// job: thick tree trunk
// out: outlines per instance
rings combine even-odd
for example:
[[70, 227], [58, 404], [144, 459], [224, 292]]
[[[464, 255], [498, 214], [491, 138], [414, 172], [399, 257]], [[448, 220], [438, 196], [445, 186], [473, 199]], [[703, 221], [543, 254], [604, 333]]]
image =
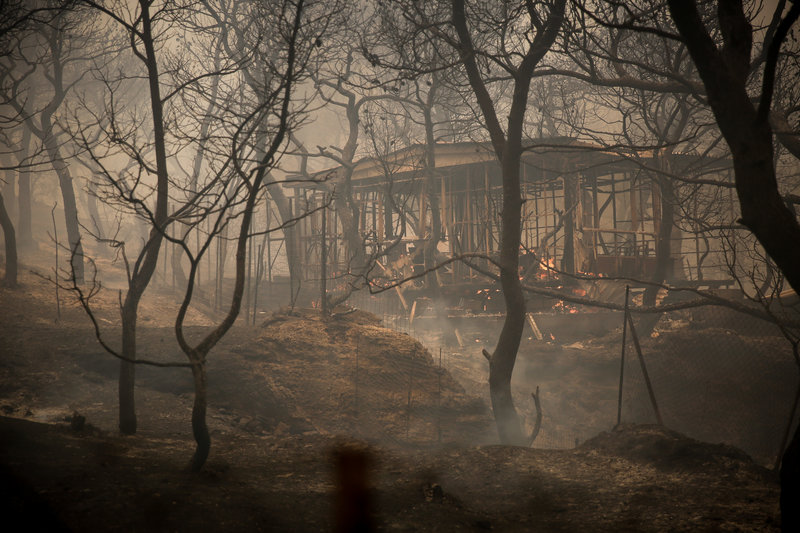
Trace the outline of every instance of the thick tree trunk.
[[[656, 244], [656, 268], [651, 280], [655, 283], [662, 283], [673, 275], [672, 242], [672, 236], [674, 223], [675, 203], [673, 184], [669, 179], [662, 179], [659, 183], [661, 192], [660, 197], [661, 217]], [[659, 288], [651, 286], [647, 288], [644, 294], [644, 305], [650, 306], [655, 305], [657, 295]]]
[[[13, 169], [5, 170], [5, 178], [2, 184], [0, 182], [0, 194], [2, 194], [6, 202], [6, 208], [9, 217], [16, 218], [15, 213], [17, 207], [16, 203], [15, 178], [15, 173]], [[2, 158], [0, 161], [4, 165], [12, 166], [13, 165]]]
[[192, 425], [193, 435], [196, 442], [196, 448], [191, 463], [191, 469], [196, 472], [201, 470], [207, 459], [210, 452], [211, 441], [206, 421], [207, 405], [207, 374], [206, 367], [199, 355], [195, 354], [192, 369], [194, 381], [194, 400], [192, 414]]
[[800, 501], [800, 428], [799, 426], [783, 455], [780, 472], [780, 482], [781, 486], [780, 503], [782, 521], [781, 526], [783, 532], [795, 532], [800, 531], [800, 512], [798, 512], [798, 503]]
[[[764, 135], [758, 126], [769, 129], [762, 123], [751, 130], [754, 134], [746, 145], [743, 141], [735, 150], [732, 145], [736, 183], [742, 214], [741, 222], [750, 229], [775, 263], [779, 267], [794, 290], [800, 295], [800, 227], [796, 218], [786, 206], [779, 194], [774, 169], [772, 165], [772, 150], [771, 135]], [[781, 489], [780, 501], [781, 505], [782, 530], [787, 532], [800, 530], [800, 445], [800, 426], [798, 426], [790, 443], [783, 455], [780, 471]]]
[[349, 271], [356, 276], [362, 276], [366, 263], [366, 255], [359, 225], [359, 210], [354, 199], [350, 182], [350, 171], [346, 170], [347, 176], [339, 185], [334, 194], [334, 201], [338, 217], [342, 227], [342, 235], [345, 239], [349, 253]]
[[502, 443], [516, 445], [525, 445], [526, 441], [523, 434], [519, 418], [514, 405], [511, 390], [511, 379], [524, 326], [526, 307], [519, 275], [519, 249], [521, 234], [521, 211], [522, 203], [520, 189], [520, 150], [509, 147], [507, 142], [502, 160], [503, 180], [503, 204], [501, 217], [500, 270], [501, 283], [506, 306], [506, 315], [496, 348], [490, 360], [489, 384], [493, 411], [497, 425], [499, 438]]
[[17, 272], [18, 266], [17, 261], [17, 248], [15, 232], [12, 222], [7, 212], [2, 194], [0, 194], [0, 226], [2, 226], [5, 244], [5, 255], [6, 263], [5, 268], [4, 283], [6, 286], [13, 287], [17, 285]]
[[134, 303], [127, 297], [121, 312], [122, 328], [122, 353], [123, 357], [130, 360], [121, 360], [118, 384], [119, 408], [119, 429], [122, 434], [129, 435], [135, 434], [137, 429], [137, 420], [135, 406], [135, 374], [136, 364], [130, 361], [136, 360], [136, 335], [138, 302]]
[[341, 180], [337, 183], [333, 198], [339, 220], [342, 226], [342, 233], [348, 249], [349, 272], [357, 276], [363, 275], [366, 267], [366, 252], [364, 246], [363, 237], [359, 228], [360, 210], [353, 193], [351, 180], [353, 171], [353, 166], [358, 140], [360, 119], [359, 115], [360, 103], [358, 103], [354, 94], [349, 93], [346, 114], [348, 118], [349, 129], [348, 138], [342, 150], [342, 159], [346, 164], [341, 166], [343, 174]]
[[500, 276], [506, 307], [506, 316], [495, 351], [490, 357], [490, 393], [500, 441], [505, 444], [527, 445], [513, 401], [510, 384], [525, 321], [525, 302], [519, 275], [519, 250], [521, 235], [521, 217], [520, 162], [522, 151], [522, 132], [531, 79], [535, 67], [554, 42], [563, 21], [566, 0], [558, 0], [552, 5], [545, 24], [540, 28], [514, 74], [514, 85], [511, 106], [508, 113], [507, 132], [503, 132], [490, 94], [481, 76], [466, 19], [464, 0], [453, 0], [452, 21], [459, 39], [461, 59], [481, 110], [495, 152], [501, 163], [503, 178], [503, 204], [501, 217]]
[[[433, 127], [433, 122], [430, 109], [433, 105], [432, 94], [429, 94], [428, 105], [424, 110], [424, 114], [426, 133], [425, 193], [431, 213], [430, 228], [430, 234], [423, 248], [424, 266], [426, 270], [434, 269], [436, 263], [436, 254], [442, 234], [442, 225], [439, 206], [439, 188], [436, 181], [436, 174], [435, 141]], [[441, 290], [436, 271], [431, 271], [426, 277], [426, 286], [430, 291], [430, 296], [433, 301], [436, 316], [440, 319], [444, 318], [444, 306], [441, 300]], [[485, 247], [488, 251], [488, 242]]]

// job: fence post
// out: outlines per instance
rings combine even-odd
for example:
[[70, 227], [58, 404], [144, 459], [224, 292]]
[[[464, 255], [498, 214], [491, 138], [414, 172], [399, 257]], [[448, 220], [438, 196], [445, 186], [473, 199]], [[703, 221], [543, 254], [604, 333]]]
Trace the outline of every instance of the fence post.
[[439, 352], [439, 365], [437, 377], [438, 379], [437, 407], [437, 443], [441, 443], [442, 438], [441, 415], [441, 403], [442, 387], [441, 383], [442, 369], [442, 348], [440, 345]]
[[328, 308], [327, 293], [327, 273], [326, 269], [327, 265], [326, 220], [326, 210], [322, 209], [321, 233], [320, 266], [321, 270], [320, 291], [321, 300], [320, 301], [320, 308], [323, 319], [327, 319], [329, 310]]
[[624, 369], [625, 361], [626, 338], [627, 330], [628, 311], [629, 291], [630, 286], [626, 285], [624, 310], [623, 325], [623, 331], [621, 353], [620, 373], [618, 397], [618, 402], [617, 425], [621, 424], [621, 410], [623, 390]]
[[627, 316], [631, 329], [631, 334], [641, 367], [643, 375], [648, 392], [657, 420], [660, 425], [663, 425], [663, 421], [658, 407], [650, 379], [648, 374], [639, 342], [638, 336], [636, 332], [632, 318], [629, 312]]
[[413, 386], [414, 368], [414, 365], [412, 360], [409, 378], [409, 383], [407, 403], [406, 431], [406, 440], [408, 441], [409, 437], [410, 429], [411, 403]]
[[358, 388], [359, 384], [358, 380], [359, 376], [359, 353], [360, 337], [356, 337], [355, 364], [354, 394], [355, 416], [357, 422], [359, 418], [359, 392]]

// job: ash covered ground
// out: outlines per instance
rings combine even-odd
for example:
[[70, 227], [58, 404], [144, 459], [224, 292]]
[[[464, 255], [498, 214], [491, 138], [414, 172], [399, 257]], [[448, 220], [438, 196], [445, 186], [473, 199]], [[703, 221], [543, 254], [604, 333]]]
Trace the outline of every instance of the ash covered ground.
[[[99, 348], [84, 312], [68, 301], [57, 321], [52, 284], [26, 273], [18, 290], [0, 289], [3, 320], [0, 329], [0, 459], [6, 516], [19, 516], [30, 526], [87, 531], [317, 531], [330, 529], [335, 512], [333, 452], [343, 446], [355, 446], [371, 458], [368, 473], [375, 525], [385, 530], [611, 531], [778, 530], [778, 476], [731, 445], [701, 442], [656, 425], [622, 425], [613, 431], [619, 342], [615, 333], [570, 347], [531, 343], [523, 347], [515, 383], [528, 426], [532, 422], [529, 389], [540, 387], [545, 418], [534, 449], [497, 446], [486, 396], [485, 362], [477, 349], [446, 349], [440, 359], [409, 335], [385, 329], [374, 316], [356, 310], [324, 322], [315, 311], [276, 312], [254, 327], [238, 326], [213, 353], [209, 365], [212, 450], [207, 468], [199, 475], [187, 472], [193, 446], [190, 427], [192, 392], [188, 369], [138, 369], [137, 396], [140, 429], [136, 436], [122, 437], [116, 431], [116, 362]], [[141, 357], [180, 360], [170, 325], [162, 322], [176, 303], [167, 296], [148, 296], [143, 306], [139, 346]], [[97, 301], [98, 316], [113, 340], [116, 326], [115, 295]], [[190, 319], [197, 335], [212, 322], [198, 311]], [[563, 444], [548, 435], [570, 435]]]

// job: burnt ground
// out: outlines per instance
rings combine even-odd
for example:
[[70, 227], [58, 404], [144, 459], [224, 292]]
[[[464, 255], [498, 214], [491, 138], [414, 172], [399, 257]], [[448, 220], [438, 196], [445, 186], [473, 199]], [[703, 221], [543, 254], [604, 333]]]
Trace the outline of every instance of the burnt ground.
[[[626, 425], [588, 439], [573, 449], [533, 449], [492, 445], [491, 417], [482, 393], [455, 363], [439, 372], [437, 359], [409, 336], [383, 329], [373, 317], [358, 311], [324, 322], [313, 312], [277, 313], [258, 326], [237, 326], [211, 355], [209, 423], [213, 446], [207, 467], [197, 475], [186, 471], [193, 447], [189, 426], [192, 394], [188, 370], [137, 368], [138, 434], [124, 438], [116, 432], [116, 362], [100, 350], [84, 313], [68, 301], [57, 318], [52, 285], [26, 272], [18, 289], [0, 289], [0, 498], [6, 520], [19, 517], [29, 530], [118, 531], [328, 531], [334, 511], [333, 451], [348, 444], [366, 450], [373, 460], [370, 471], [375, 521], [380, 529], [402, 531], [494, 530], [499, 531], [765, 531], [778, 529], [778, 488], [776, 476], [733, 447], [699, 442], [654, 425]], [[147, 296], [140, 316], [140, 357], [181, 361], [171, 328], [175, 299], [165, 296]], [[100, 294], [97, 315], [112, 344], [116, 341], [116, 294]], [[587, 373], [567, 404], [608, 396], [605, 385], [594, 391]], [[192, 335], [197, 338], [213, 321], [197, 311], [190, 318]], [[571, 373], [552, 368], [553, 380], [570, 378]], [[580, 362], [576, 351], [552, 360]], [[542, 386], [555, 391], [556, 381]]]

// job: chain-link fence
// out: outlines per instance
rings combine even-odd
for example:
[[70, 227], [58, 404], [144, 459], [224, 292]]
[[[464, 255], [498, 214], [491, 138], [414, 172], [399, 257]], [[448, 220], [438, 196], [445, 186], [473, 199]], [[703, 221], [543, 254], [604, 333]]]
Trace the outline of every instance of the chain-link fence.
[[[444, 427], [441, 441], [448, 441], [457, 435], [459, 440], [472, 443], [497, 442], [497, 434], [491, 412], [488, 379], [488, 363], [481, 354], [482, 349], [493, 350], [503, 321], [503, 316], [486, 315], [452, 318], [446, 321], [433, 320], [431, 308], [421, 298], [417, 300], [415, 319], [411, 320], [414, 301], [409, 298], [405, 306], [393, 290], [376, 295], [361, 291], [352, 295], [348, 302], [351, 306], [368, 311], [380, 318], [383, 326], [413, 338], [426, 348], [432, 358], [429, 364], [438, 368], [448, 382], [456, 383], [473, 400], [465, 414], [463, 405], [447, 400], [448, 390], [440, 394], [438, 381], [430, 374], [431, 368], [410, 365], [401, 358], [387, 359], [386, 363], [391, 370], [393, 383], [384, 383], [381, 376], [366, 377], [360, 370], [359, 404], [371, 403], [373, 412], [367, 414], [360, 408], [363, 426], [370, 419], [379, 419], [389, 412], [409, 413], [408, 421], [399, 417], [400, 426], [392, 430], [394, 434], [404, 436], [402, 423], [408, 426], [408, 441], [431, 442], [440, 440], [438, 427]], [[570, 399], [564, 400], [564, 387], [541, 381], [542, 377], [536, 372], [535, 382], [528, 383], [525, 375], [526, 359], [540, 355], [542, 351], [560, 349], [560, 344], [541, 341], [525, 341], [521, 348], [512, 388], [515, 404], [526, 432], [532, 431], [537, 414], [531, 394], [539, 383], [543, 385], [543, 423], [533, 444], [535, 448], [561, 449], [572, 448], [601, 431], [611, 427], [613, 414], [608, 407], [603, 425], [582, 423], [594, 416], [571, 416], [562, 414], [567, 408], [556, 404], [569, 403]], [[367, 399], [364, 387], [368, 380], [375, 381], [370, 386], [380, 397]], [[609, 405], [615, 398], [614, 388], [608, 395]], [[392, 391], [391, 398], [387, 398], [386, 391]], [[454, 427], [448, 432], [447, 423]], [[571, 387], [571, 392], [576, 392], [577, 387]], [[409, 391], [403, 393], [404, 384]]]
[[[627, 330], [621, 386], [621, 422], [657, 423], [659, 414], [665, 426], [702, 441], [726, 443], [740, 448], [765, 465], [772, 465], [780, 453], [798, 385], [798, 369], [793, 359], [791, 346], [775, 325], [724, 307], [708, 306], [663, 314], [652, 330], [648, 332], [642, 319], [637, 330], [641, 356], [637, 350], [631, 328]], [[650, 382], [649, 391], [646, 376]]]
[[[726, 443], [741, 448], [762, 464], [772, 465], [780, 453], [798, 386], [799, 373], [789, 343], [775, 325], [725, 307], [709, 306], [633, 318], [639, 349], [635, 346], [632, 327], [626, 326], [624, 360], [620, 366], [623, 313], [618, 313], [618, 326], [590, 349], [573, 342], [522, 341], [513, 388], [517, 408], [529, 430], [536, 415], [530, 393], [541, 383], [544, 420], [534, 448], [572, 448], [598, 432], [614, 427], [618, 398], [622, 423], [659, 423], [656, 407], [664, 425], [701, 441]], [[475, 318], [483, 330], [462, 327], [458, 347], [441, 328], [433, 328], [421, 318], [410, 320], [410, 314], [394, 292], [373, 296], [363, 291], [351, 297], [350, 304], [381, 317], [384, 326], [416, 338], [427, 348], [418, 361], [387, 354], [380, 364], [386, 369], [354, 370], [361, 391], [353, 393], [361, 423], [374, 426], [393, 412], [391, 423], [385, 423], [385, 432], [410, 442], [433, 442], [449, 432], [467, 440], [470, 429], [458, 412], [465, 404], [454, 405], [447, 395], [452, 393], [448, 386], [441, 390], [438, 380], [441, 375], [475, 401], [472, 405], [477, 442], [496, 439], [489, 410], [488, 365], [480, 354], [482, 346], [492, 351], [503, 317]], [[555, 368], [552, 378], [543, 374], [548, 356]], [[533, 364], [530, 381], [520, 377], [526, 364]], [[580, 373], [575, 368], [597, 365], [597, 369]], [[445, 426], [461, 419], [451, 430]], [[645, 371], [650, 379], [650, 391], [646, 384]]]
[[341, 398], [341, 407], [352, 414], [353, 431], [357, 436], [371, 437], [395, 444], [425, 445], [452, 442], [481, 442], [491, 429], [491, 418], [485, 402], [477, 395], [469, 392], [446, 371], [448, 362], [443, 351], [433, 356], [419, 344], [407, 354], [392, 343], [382, 345], [386, 336], [371, 338], [367, 336], [360, 342], [358, 358], [352, 361], [351, 376], [352, 387], [350, 396]]

